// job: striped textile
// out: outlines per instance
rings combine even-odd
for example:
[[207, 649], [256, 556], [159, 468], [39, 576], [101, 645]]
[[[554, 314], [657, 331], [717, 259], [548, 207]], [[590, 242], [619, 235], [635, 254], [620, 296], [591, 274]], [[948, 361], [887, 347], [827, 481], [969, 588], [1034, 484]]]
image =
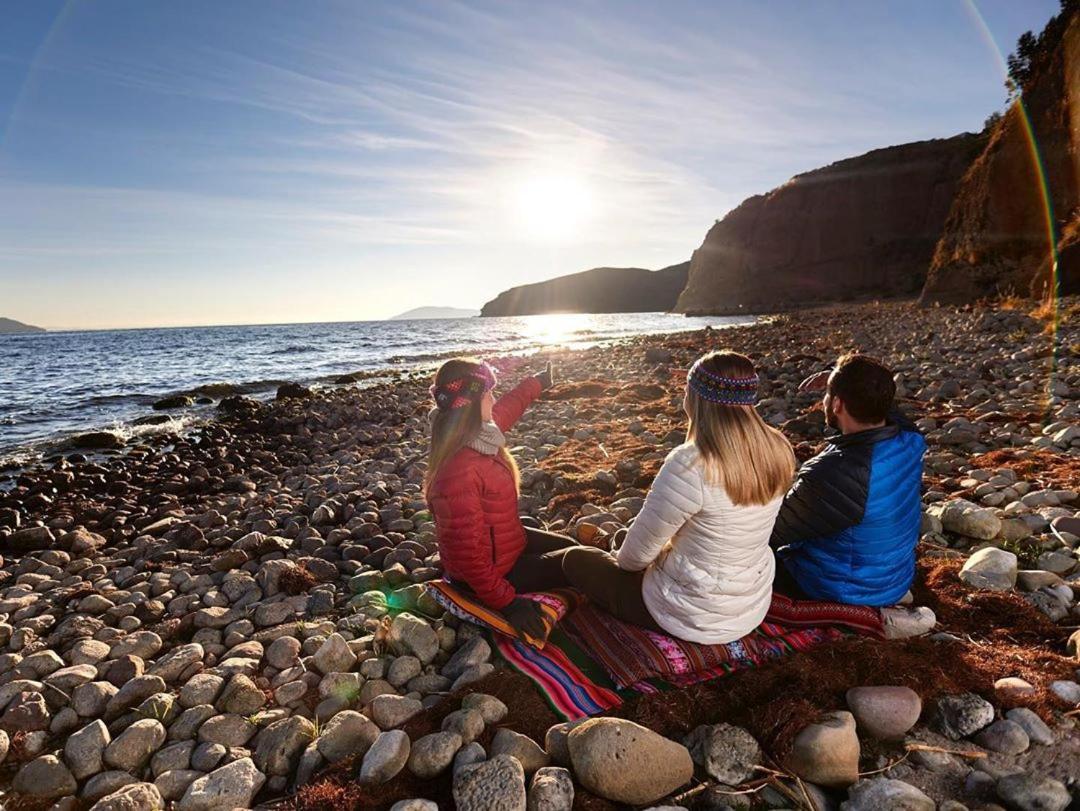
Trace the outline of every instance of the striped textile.
[[[507, 636], [517, 638], [518, 634], [501, 613], [489, 607], [470, 594], [441, 579], [424, 584], [428, 593], [444, 610], [464, 621], [479, 625]], [[517, 595], [540, 603], [542, 619], [547, 630], [544, 639], [537, 639], [527, 636], [523, 641], [538, 649], [543, 649], [555, 625], [570, 611], [582, 602], [583, 596], [573, 589], [555, 589], [548, 591]]]
[[[496, 650], [508, 665], [531, 679], [557, 715], [564, 720], [571, 721], [599, 714], [622, 704], [619, 694], [601, 684], [607, 680], [594, 663], [589, 663], [566, 636], [556, 631], [542, 651], [534, 648], [516, 639], [497, 633], [492, 634]], [[594, 670], [592, 674], [585, 673], [590, 669]], [[575, 658], [582, 662], [580, 667]]]
[[790, 627], [816, 627], [837, 626], [844, 627], [863, 635], [884, 639], [885, 635], [883, 619], [880, 609], [873, 607], [822, 601], [798, 600], [774, 592], [769, 610], [766, 616], [766, 621]]
[[570, 636], [609, 673], [617, 688], [647, 689], [648, 680], [659, 679], [676, 686], [686, 686], [719, 677], [739, 670], [761, 666], [765, 662], [844, 637], [844, 632], [834, 627], [792, 628], [766, 622], [740, 640], [722, 645], [704, 645], [687, 642], [625, 623], [587, 603], [566, 617], [563, 624]]

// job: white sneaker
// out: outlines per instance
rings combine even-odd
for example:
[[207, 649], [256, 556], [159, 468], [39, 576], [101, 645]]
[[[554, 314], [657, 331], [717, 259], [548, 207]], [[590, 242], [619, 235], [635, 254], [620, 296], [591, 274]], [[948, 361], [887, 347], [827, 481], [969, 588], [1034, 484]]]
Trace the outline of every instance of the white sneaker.
[[936, 617], [933, 611], [927, 607], [904, 608], [900, 607], [887, 607], [881, 609], [886, 639], [903, 639], [925, 634], [931, 631], [936, 623]]

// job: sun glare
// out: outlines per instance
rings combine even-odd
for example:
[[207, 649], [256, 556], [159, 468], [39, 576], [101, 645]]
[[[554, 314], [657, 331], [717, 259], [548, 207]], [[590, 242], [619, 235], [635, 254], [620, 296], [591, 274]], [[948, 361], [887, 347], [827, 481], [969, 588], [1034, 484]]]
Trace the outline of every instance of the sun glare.
[[525, 234], [538, 239], [549, 240], [567, 239], [577, 235], [592, 215], [594, 204], [593, 196], [588, 185], [582, 178], [569, 174], [537, 174], [525, 178], [517, 184], [514, 197], [514, 212], [519, 226]]

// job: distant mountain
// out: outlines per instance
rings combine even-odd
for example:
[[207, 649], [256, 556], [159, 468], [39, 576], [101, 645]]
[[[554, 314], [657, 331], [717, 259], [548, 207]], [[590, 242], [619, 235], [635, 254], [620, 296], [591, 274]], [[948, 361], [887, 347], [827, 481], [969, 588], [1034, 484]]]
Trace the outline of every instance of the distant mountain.
[[622, 268], [602, 267], [560, 277], [543, 282], [513, 288], [502, 293], [484, 305], [481, 311], [481, 316], [511, 316], [562, 312], [601, 313], [669, 311], [673, 308], [687, 281], [690, 263], [685, 262], [654, 271], [640, 268]]
[[47, 331], [40, 327], [30, 325], [8, 318], [0, 318], [0, 334], [33, 333], [39, 333]]
[[450, 307], [427, 306], [413, 309], [395, 316], [387, 320], [423, 320], [469, 318], [479, 316], [480, 312], [476, 310]]

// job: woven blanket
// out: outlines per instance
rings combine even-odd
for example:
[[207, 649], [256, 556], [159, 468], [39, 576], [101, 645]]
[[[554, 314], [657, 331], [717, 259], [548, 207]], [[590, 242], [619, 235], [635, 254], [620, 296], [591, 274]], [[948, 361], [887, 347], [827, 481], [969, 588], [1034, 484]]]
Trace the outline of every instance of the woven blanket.
[[564, 618], [563, 626], [578, 645], [602, 665], [618, 688], [649, 689], [648, 680], [660, 679], [676, 686], [686, 686], [748, 668], [757, 667], [771, 660], [842, 638], [845, 632], [835, 627], [815, 627], [793, 628], [767, 621], [742, 639], [727, 644], [705, 645], [687, 642], [626, 623], [587, 603]]
[[828, 627], [837, 626], [849, 629], [859, 634], [885, 639], [884, 625], [881, 612], [878, 608], [823, 601], [797, 600], [774, 592], [769, 610], [766, 616], [766, 621], [793, 628], [798, 627]]
[[[428, 594], [447, 612], [460, 619], [516, 639], [520, 636], [500, 612], [489, 607], [470, 594], [442, 580], [425, 583]], [[550, 591], [521, 594], [517, 596], [537, 601], [541, 610], [541, 618], [547, 630], [543, 639], [537, 639], [526, 635], [523, 641], [538, 649], [543, 649], [554, 626], [569, 612], [581, 604], [583, 596], [573, 589], [555, 589]]]
[[555, 629], [542, 651], [515, 639], [496, 633], [491, 634], [495, 648], [507, 665], [531, 679], [557, 716], [568, 721], [594, 716], [620, 705], [623, 700], [612, 687], [611, 682], [600, 666], [586, 655], [560, 629]]

